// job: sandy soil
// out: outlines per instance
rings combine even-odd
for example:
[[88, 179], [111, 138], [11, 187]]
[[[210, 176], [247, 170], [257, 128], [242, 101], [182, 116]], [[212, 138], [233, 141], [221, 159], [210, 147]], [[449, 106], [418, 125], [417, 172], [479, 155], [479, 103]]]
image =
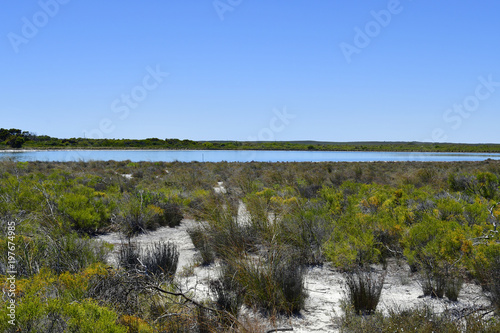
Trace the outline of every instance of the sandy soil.
[[[343, 276], [326, 264], [324, 266], [308, 268], [305, 279], [305, 285], [308, 295], [304, 310], [297, 316], [290, 318], [279, 324], [282, 327], [293, 327], [295, 332], [336, 332], [334, 318], [342, 315], [341, 300], [345, 297]], [[388, 267], [381, 298], [378, 309], [386, 312], [391, 308], [410, 308], [426, 304], [438, 311], [454, 309], [460, 310], [476, 305], [486, 305], [490, 303], [482, 292], [480, 287], [476, 285], [465, 283], [460, 294], [458, 302], [450, 302], [445, 299], [432, 299], [428, 297], [422, 297], [422, 293], [418, 278], [415, 274], [411, 274], [408, 265], [393, 260]], [[178, 247], [180, 253], [177, 274], [178, 282], [184, 292], [188, 291], [193, 292], [196, 298], [200, 300], [210, 297], [208, 290], [208, 282], [217, 276], [217, 264], [206, 267], [195, 267], [197, 253], [187, 233], [187, 229], [194, 226], [199, 222], [185, 218], [179, 227], [171, 228], [161, 228], [153, 232], [141, 235], [132, 239], [143, 246], [162, 240], [174, 242]], [[121, 241], [119, 233], [112, 233], [98, 237], [102, 240], [115, 245], [115, 251], [110, 255], [109, 263], [117, 266], [117, 254]], [[244, 205], [240, 204], [238, 220], [242, 223], [247, 222], [248, 216]], [[218, 192], [225, 192], [224, 188], [220, 182], [214, 190]]]
[[[344, 280], [341, 274], [333, 269], [328, 265], [308, 268], [306, 273], [305, 286], [308, 296], [305, 307], [298, 316], [286, 320], [286, 324], [292, 326], [295, 332], [336, 332], [332, 319], [342, 314], [340, 303], [345, 296], [344, 289]], [[396, 262], [390, 262], [378, 309], [384, 311], [390, 308], [409, 308], [427, 304], [439, 311], [447, 309], [460, 309], [470, 307], [474, 305], [485, 305], [489, 304], [480, 287], [472, 284], [465, 284], [460, 294], [458, 302], [450, 302], [445, 299], [440, 300], [427, 297], [421, 297], [422, 293], [417, 276], [411, 274], [407, 265], [400, 265]], [[179, 227], [173, 228], [161, 228], [153, 232], [141, 235], [132, 239], [143, 246], [162, 240], [174, 242], [179, 248], [178, 282], [184, 292], [190, 291], [194, 293], [198, 300], [209, 298], [208, 285], [209, 280], [217, 277], [217, 264], [206, 267], [199, 266], [195, 268], [196, 256], [196, 251], [188, 235], [186, 230], [200, 222], [184, 219]], [[109, 263], [115, 266], [117, 265], [117, 254], [121, 241], [119, 233], [111, 233], [99, 237], [99, 239], [114, 244], [115, 248], [109, 259]]]

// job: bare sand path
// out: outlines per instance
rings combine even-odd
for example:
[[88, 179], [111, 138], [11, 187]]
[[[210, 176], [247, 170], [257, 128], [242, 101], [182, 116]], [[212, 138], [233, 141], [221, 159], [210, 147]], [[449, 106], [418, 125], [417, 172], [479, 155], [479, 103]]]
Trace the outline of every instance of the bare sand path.
[[[305, 307], [299, 315], [285, 320], [279, 325], [293, 327], [295, 332], [337, 332], [336, 324], [334, 319], [342, 315], [341, 302], [345, 297], [343, 276], [327, 264], [320, 267], [313, 267], [307, 268], [305, 278], [305, 287], [308, 294]], [[457, 302], [450, 302], [445, 299], [433, 299], [429, 297], [421, 297], [422, 291], [417, 274], [411, 274], [408, 265], [394, 260], [389, 263], [378, 309], [386, 313], [391, 309], [403, 309], [426, 305], [430, 306], [439, 312], [446, 310], [458, 310], [490, 304], [480, 287], [469, 283], [465, 283], [460, 294]], [[200, 223], [191, 219], [184, 219], [178, 227], [172, 228], [165, 227], [149, 233], [140, 235], [130, 240], [143, 246], [147, 246], [160, 240], [172, 242], [177, 245], [179, 252], [179, 262], [177, 272], [177, 281], [182, 290], [192, 292], [199, 301], [210, 297], [208, 290], [209, 280], [217, 277], [217, 263], [206, 267], [195, 265], [197, 252], [186, 230]], [[115, 245], [115, 249], [108, 260], [111, 265], [117, 266], [117, 257], [121, 240], [120, 233], [111, 233], [98, 238]], [[238, 222], [244, 224], [249, 222], [249, 214], [241, 201], [238, 213]], [[225, 193], [226, 190], [221, 182], [213, 190], [218, 193]]]
[[[344, 297], [343, 280], [342, 274], [334, 270], [328, 264], [321, 267], [311, 267], [306, 270], [305, 287], [309, 296], [306, 301], [305, 309], [301, 311], [300, 315], [286, 320], [285, 324], [293, 327], [295, 332], [336, 332], [333, 318], [342, 314], [341, 301]], [[472, 284], [465, 284], [459, 296], [459, 302], [450, 302], [444, 299], [440, 300], [427, 297], [421, 298], [422, 292], [417, 276], [410, 274], [409, 269], [405, 264], [400, 266], [395, 262], [390, 262], [378, 310], [386, 311], [391, 308], [410, 308], [426, 304], [431, 306], [438, 311], [454, 309], [458, 310], [476, 305], [485, 305], [489, 304], [480, 287]], [[149, 233], [141, 235], [132, 239], [142, 246], [146, 246], [160, 240], [171, 241], [177, 245], [180, 253], [178, 271], [178, 281], [183, 291], [189, 291], [194, 292], [196, 298], [200, 300], [209, 297], [208, 288], [209, 280], [217, 277], [217, 264], [206, 267], [192, 267], [195, 261], [196, 251], [187, 233], [187, 229], [199, 223], [193, 220], [184, 219], [179, 227], [171, 228], [165, 227]], [[111, 233], [100, 237], [98, 239], [114, 244], [115, 248], [109, 259], [109, 264], [117, 265], [117, 255], [121, 240], [119, 233]], [[191, 274], [180, 273], [191, 270]]]

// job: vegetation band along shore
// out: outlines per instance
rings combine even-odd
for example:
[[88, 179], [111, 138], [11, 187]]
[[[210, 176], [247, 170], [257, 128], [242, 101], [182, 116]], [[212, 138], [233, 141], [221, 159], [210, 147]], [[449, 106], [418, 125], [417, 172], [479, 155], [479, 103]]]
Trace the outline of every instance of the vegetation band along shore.
[[263, 141], [204, 141], [182, 140], [171, 138], [164, 139], [150, 138], [141, 140], [129, 139], [104, 139], [82, 138], [68, 138], [64, 139], [56, 138], [45, 135], [37, 135], [28, 131], [23, 131], [19, 129], [8, 129], [0, 128], [0, 150], [11, 149], [132, 149], [211, 150], [286, 150], [309, 151], [374, 151], [397, 152], [465, 152], [472, 153], [477, 152], [500, 153], [500, 144], [467, 144], [445, 143], [411, 142], [333, 142], [299, 141], [288, 142], [278, 141], [269, 142]]

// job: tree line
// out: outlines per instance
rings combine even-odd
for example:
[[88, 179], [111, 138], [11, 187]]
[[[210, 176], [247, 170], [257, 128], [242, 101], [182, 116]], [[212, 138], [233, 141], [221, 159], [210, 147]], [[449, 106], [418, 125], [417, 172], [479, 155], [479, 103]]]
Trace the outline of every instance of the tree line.
[[373, 151], [420, 152], [500, 152], [500, 144], [468, 144], [413, 142], [341, 142], [287, 141], [197, 141], [186, 139], [182, 140], [173, 138], [162, 139], [158, 138], [134, 139], [110, 139], [104, 138], [100, 139], [86, 138], [57, 138], [44, 135], [38, 135], [34, 133], [17, 129], [8, 129], [0, 128], [0, 149], [18, 149], [22, 148], [35, 149], [134, 149], [213, 150], [284, 150], [307, 151]]

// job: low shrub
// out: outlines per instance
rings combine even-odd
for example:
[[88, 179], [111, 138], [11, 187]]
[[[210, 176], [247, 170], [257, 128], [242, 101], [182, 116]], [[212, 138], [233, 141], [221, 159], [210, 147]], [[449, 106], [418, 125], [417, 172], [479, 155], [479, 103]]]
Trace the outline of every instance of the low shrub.
[[124, 206], [122, 212], [118, 217], [118, 221], [122, 231], [128, 238], [138, 234], [146, 232], [148, 230], [156, 230], [157, 228], [166, 226], [173, 227], [179, 226], [183, 218], [181, 207], [177, 203], [166, 201], [163, 194], [141, 191], [137, 191], [132, 195], [125, 195], [123, 202]]
[[422, 269], [420, 274], [422, 290], [424, 296], [429, 296], [435, 298], [441, 298], [444, 296], [446, 288], [446, 277], [444, 272], [437, 270]]
[[318, 204], [308, 202], [303, 205], [295, 216], [286, 216], [281, 222], [279, 226], [279, 231], [277, 239], [280, 243], [292, 246], [297, 253], [300, 261], [306, 265], [321, 265], [325, 260], [322, 247], [332, 233], [332, 224], [321, 210]]
[[[79, 238], [77, 234], [72, 233], [63, 236], [51, 235], [43, 235], [30, 237], [24, 236], [17, 236], [15, 242], [17, 245], [17, 272], [19, 277], [29, 277], [39, 273], [42, 268], [48, 268], [58, 274], [65, 272], [75, 273], [93, 264], [106, 262], [107, 256], [111, 249], [109, 245], [102, 242], [86, 238]], [[5, 274], [7, 269], [4, 263], [0, 263], [0, 274]], [[0, 246], [4, 241], [6, 249], [6, 240], [0, 240]]]
[[161, 241], [155, 242], [149, 246], [142, 248], [136, 243], [129, 242], [127, 243], [122, 242], [118, 255], [118, 261], [120, 266], [128, 270], [133, 269], [137, 269], [143, 271], [147, 274], [152, 274], [165, 280], [171, 281], [173, 278], [177, 269], [179, 253], [175, 244], [168, 242]]
[[459, 275], [458, 271], [457, 273], [453, 273], [449, 275], [447, 281], [444, 295], [451, 301], [455, 302], [458, 301], [458, 297], [463, 285], [463, 278]]
[[116, 323], [118, 315], [114, 310], [99, 304], [94, 300], [85, 298], [89, 283], [93, 278], [106, 273], [104, 265], [96, 265], [81, 272], [72, 274], [68, 272], [58, 275], [49, 269], [45, 268], [30, 278], [16, 280], [15, 318], [6, 315], [11, 311], [5, 306], [0, 306], [0, 316], [6, 319], [0, 321], [0, 332], [52, 332], [56, 333], [69, 332], [127, 332], [126, 328]]
[[163, 210], [163, 214], [161, 214], [161, 219], [160, 226], [165, 226], [174, 227], [179, 226], [183, 218], [182, 210], [178, 204], [172, 202], [168, 202], [166, 203], [160, 204], [159, 207]]
[[244, 252], [253, 252], [255, 245], [257, 236], [253, 232], [252, 226], [239, 224], [235, 213], [232, 208], [221, 206], [213, 205], [209, 212], [204, 213], [208, 220], [203, 224], [187, 230], [195, 248], [200, 252], [202, 264], [207, 265], [212, 263], [216, 257], [222, 258], [228, 253], [232, 253], [238, 255]]
[[228, 312], [235, 317], [238, 317], [239, 312], [244, 300], [244, 295], [245, 289], [240, 285], [236, 279], [237, 272], [234, 271], [232, 266], [225, 264], [221, 268], [220, 276], [218, 279], [210, 281], [210, 290], [215, 297], [215, 303], [219, 310]]
[[139, 246], [137, 243], [131, 242], [126, 243], [122, 241], [118, 254], [118, 262], [120, 266], [126, 269], [131, 269], [136, 268], [142, 266], [140, 259], [141, 255]]
[[495, 308], [498, 314], [500, 314], [500, 261], [500, 257], [496, 257], [490, 264], [488, 269], [487, 288], [489, 291], [488, 295], [492, 304]]
[[472, 269], [476, 278], [481, 285], [484, 292], [489, 296], [490, 300], [500, 315], [500, 278], [499, 280], [500, 272], [500, 243], [497, 241], [490, 241], [490, 242], [478, 245], [474, 247], [474, 255], [472, 258], [471, 263]]
[[[112, 309], [100, 306], [91, 300], [83, 300], [80, 302], [73, 302], [69, 303], [63, 300], [53, 299], [47, 300], [43, 300], [36, 296], [22, 298], [17, 305], [17, 315], [13, 325], [4, 320], [0, 324], [0, 331], [7, 333], [22, 332], [51, 332], [55, 333], [72, 332], [90, 333], [94, 332], [111, 333], [123, 333], [127, 332], [127, 328], [116, 323], [118, 316]], [[0, 314], [7, 318], [5, 311], [0, 310]]]
[[201, 265], [209, 265], [214, 262], [215, 258], [215, 253], [209, 241], [208, 236], [206, 232], [202, 227], [198, 226], [193, 228], [188, 229], [187, 232], [191, 239], [195, 248], [198, 250], [201, 257]]
[[248, 306], [257, 308], [268, 314], [274, 314], [278, 313], [287, 314], [291, 314], [296, 313], [303, 308], [307, 295], [304, 288], [304, 270], [302, 266], [298, 264], [293, 255], [287, 253], [283, 250], [271, 250], [267, 257], [264, 261], [250, 258], [242, 258], [234, 260], [228, 264], [234, 266], [231, 268], [235, 273], [235, 278], [239, 285], [244, 286], [245, 290], [244, 302]]
[[458, 269], [448, 264], [434, 265], [427, 265], [421, 264], [419, 269], [422, 289], [424, 296], [429, 296], [433, 298], [443, 298], [444, 295], [451, 301], [457, 301], [458, 297], [463, 285], [463, 279]]
[[144, 276], [140, 277], [134, 274], [130, 274], [123, 270], [110, 270], [104, 274], [95, 275], [90, 280], [85, 294], [85, 298], [91, 298], [96, 300], [101, 304], [114, 308], [121, 314], [132, 315], [142, 312], [142, 308], [141, 304], [144, 299], [144, 290], [141, 285], [141, 282], [144, 282]]
[[464, 317], [458, 318], [448, 313], [438, 314], [429, 306], [424, 306], [412, 309], [389, 309], [386, 316], [379, 312], [376, 312], [370, 316], [358, 316], [352, 307], [344, 304], [344, 315], [334, 320], [335, 323], [341, 333], [394, 332], [406, 332], [431, 333], [435, 332], [446, 333], [458, 333], [462, 332], [473, 333], [492, 333], [500, 331], [500, 321], [496, 318], [486, 319], [480, 314], [469, 314]]
[[348, 299], [356, 314], [370, 314], [374, 313], [379, 302], [385, 278], [385, 273], [376, 273], [368, 268], [357, 268], [352, 271], [344, 273], [345, 281], [347, 288], [347, 293]]
[[152, 273], [158, 276], [160, 276], [170, 281], [172, 280], [177, 269], [179, 253], [175, 244], [169, 242], [157, 241], [142, 251], [141, 256], [141, 262], [145, 267], [147, 273]]

